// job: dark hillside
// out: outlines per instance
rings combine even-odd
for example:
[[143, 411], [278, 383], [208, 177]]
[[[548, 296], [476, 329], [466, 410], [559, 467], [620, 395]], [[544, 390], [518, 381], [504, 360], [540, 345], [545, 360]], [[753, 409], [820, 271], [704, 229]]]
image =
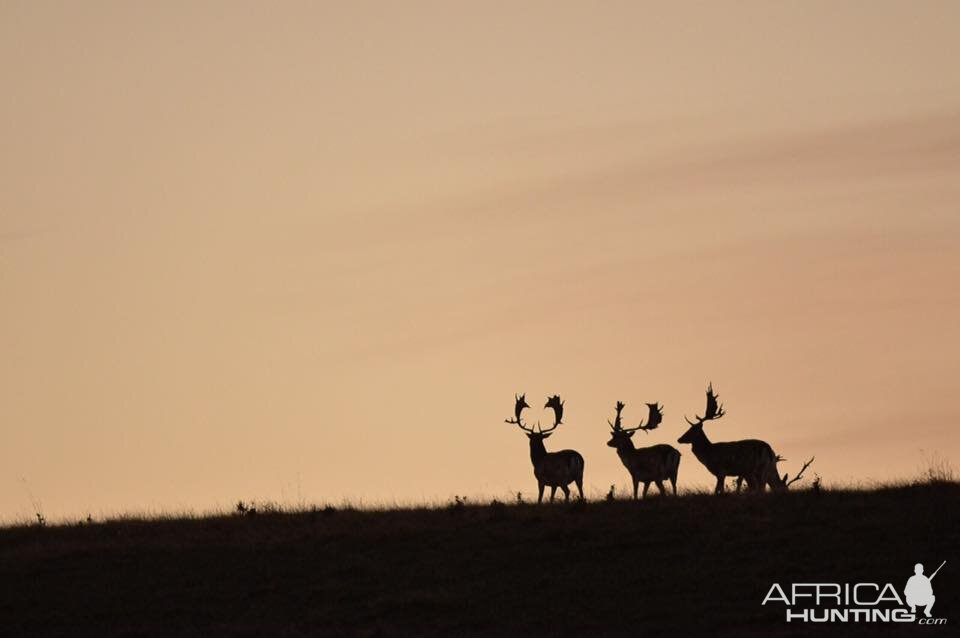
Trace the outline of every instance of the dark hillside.
[[67, 527], [0, 529], [0, 634], [15, 636], [246, 636], [671, 635], [879, 635], [948, 634], [953, 628], [886, 624], [808, 625], [786, 624], [782, 604], [760, 606], [772, 582], [892, 582], [900, 591], [918, 561], [933, 569], [944, 559], [949, 562], [935, 580], [937, 615], [960, 624], [960, 515], [960, 485], [933, 484], [875, 490], [752, 496], [702, 496], [550, 506], [465, 506], [428, 510], [306, 512], [187, 520], [125, 521]]

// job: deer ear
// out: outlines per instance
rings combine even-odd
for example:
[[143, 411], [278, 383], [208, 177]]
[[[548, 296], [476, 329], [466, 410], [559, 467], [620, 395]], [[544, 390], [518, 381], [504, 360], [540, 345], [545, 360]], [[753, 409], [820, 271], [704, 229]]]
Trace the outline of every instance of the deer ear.
[[627, 433], [628, 438], [632, 438], [635, 433], [636, 432], [631, 432]]
[[544, 439], [549, 437], [553, 434], [551, 433], [547, 433], [542, 435], [542, 439], [543, 437]]

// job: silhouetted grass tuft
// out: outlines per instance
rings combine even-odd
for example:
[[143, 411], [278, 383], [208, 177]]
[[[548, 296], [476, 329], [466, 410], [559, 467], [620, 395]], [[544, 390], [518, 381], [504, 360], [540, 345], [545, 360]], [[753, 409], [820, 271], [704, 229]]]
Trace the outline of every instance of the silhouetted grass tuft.
[[934, 452], [929, 455], [922, 451], [925, 466], [921, 470], [919, 481], [933, 484], [938, 483], [952, 483], [956, 480], [954, 471], [949, 460], [938, 452]]

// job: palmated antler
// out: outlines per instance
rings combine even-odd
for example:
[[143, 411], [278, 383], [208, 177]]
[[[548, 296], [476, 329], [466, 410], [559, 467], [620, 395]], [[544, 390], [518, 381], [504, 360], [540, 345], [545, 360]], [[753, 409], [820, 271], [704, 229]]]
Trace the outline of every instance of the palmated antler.
[[522, 411], [525, 409], [530, 407], [525, 400], [525, 394], [517, 394], [515, 400], [515, 419], [506, 419], [504, 422], [517, 425], [521, 429], [528, 432], [534, 432], [532, 427], [529, 428], [523, 425], [522, 420]]
[[663, 417], [662, 407], [657, 403], [647, 403], [649, 411], [648, 419], [646, 425], [642, 422], [635, 427], [631, 428], [623, 428], [621, 414], [625, 405], [622, 401], [617, 401], [616, 406], [616, 416], [614, 422], [607, 421], [614, 432], [620, 432], [626, 434], [630, 434], [638, 430], [642, 430], [646, 432], [657, 428], [662, 421]]
[[724, 406], [718, 402], [718, 395], [713, 392], [712, 383], [708, 385], [707, 394], [707, 404], [706, 411], [703, 417], [696, 416], [697, 422], [692, 422], [684, 416], [688, 424], [693, 426], [697, 425], [701, 425], [706, 421], [718, 419], [725, 415]]
[[558, 394], [549, 397], [544, 407], [545, 408], [553, 408], [555, 415], [555, 422], [549, 429], [540, 431], [543, 433], [548, 433], [553, 431], [556, 427], [562, 423], [563, 411], [563, 402]]
[[616, 415], [614, 423], [608, 420], [608, 423], [614, 432], [620, 431], [622, 428], [621, 413], [625, 405], [622, 401], [616, 401]]

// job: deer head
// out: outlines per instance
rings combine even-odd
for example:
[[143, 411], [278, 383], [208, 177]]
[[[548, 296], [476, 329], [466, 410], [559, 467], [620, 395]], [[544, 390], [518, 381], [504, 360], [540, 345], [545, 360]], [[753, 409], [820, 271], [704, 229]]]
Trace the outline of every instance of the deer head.
[[718, 401], [718, 396], [714, 392], [711, 383], [707, 390], [707, 404], [704, 416], [700, 417], [696, 417], [696, 421], [693, 422], [684, 417], [690, 427], [678, 440], [679, 443], [693, 443], [700, 433], [702, 433], [703, 424], [707, 421], [718, 419], [725, 415], [724, 407]]
[[616, 407], [616, 416], [614, 422], [607, 421], [612, 431], [611, 438], [606, 445], [617, 448], [631, 438], [636, 431], [642, 430], [648, 433], [651, 430], [656, 429], [662, 421], [663, 416], [662, 407], [657, 403], [647, 403], [649, 414], [646, 425], [642, 422], [635, 427], [631, 428], [626, 428], [622, 427], [622, 417], [621, 413], [625, 406], [623, 402], [617, 400]]

